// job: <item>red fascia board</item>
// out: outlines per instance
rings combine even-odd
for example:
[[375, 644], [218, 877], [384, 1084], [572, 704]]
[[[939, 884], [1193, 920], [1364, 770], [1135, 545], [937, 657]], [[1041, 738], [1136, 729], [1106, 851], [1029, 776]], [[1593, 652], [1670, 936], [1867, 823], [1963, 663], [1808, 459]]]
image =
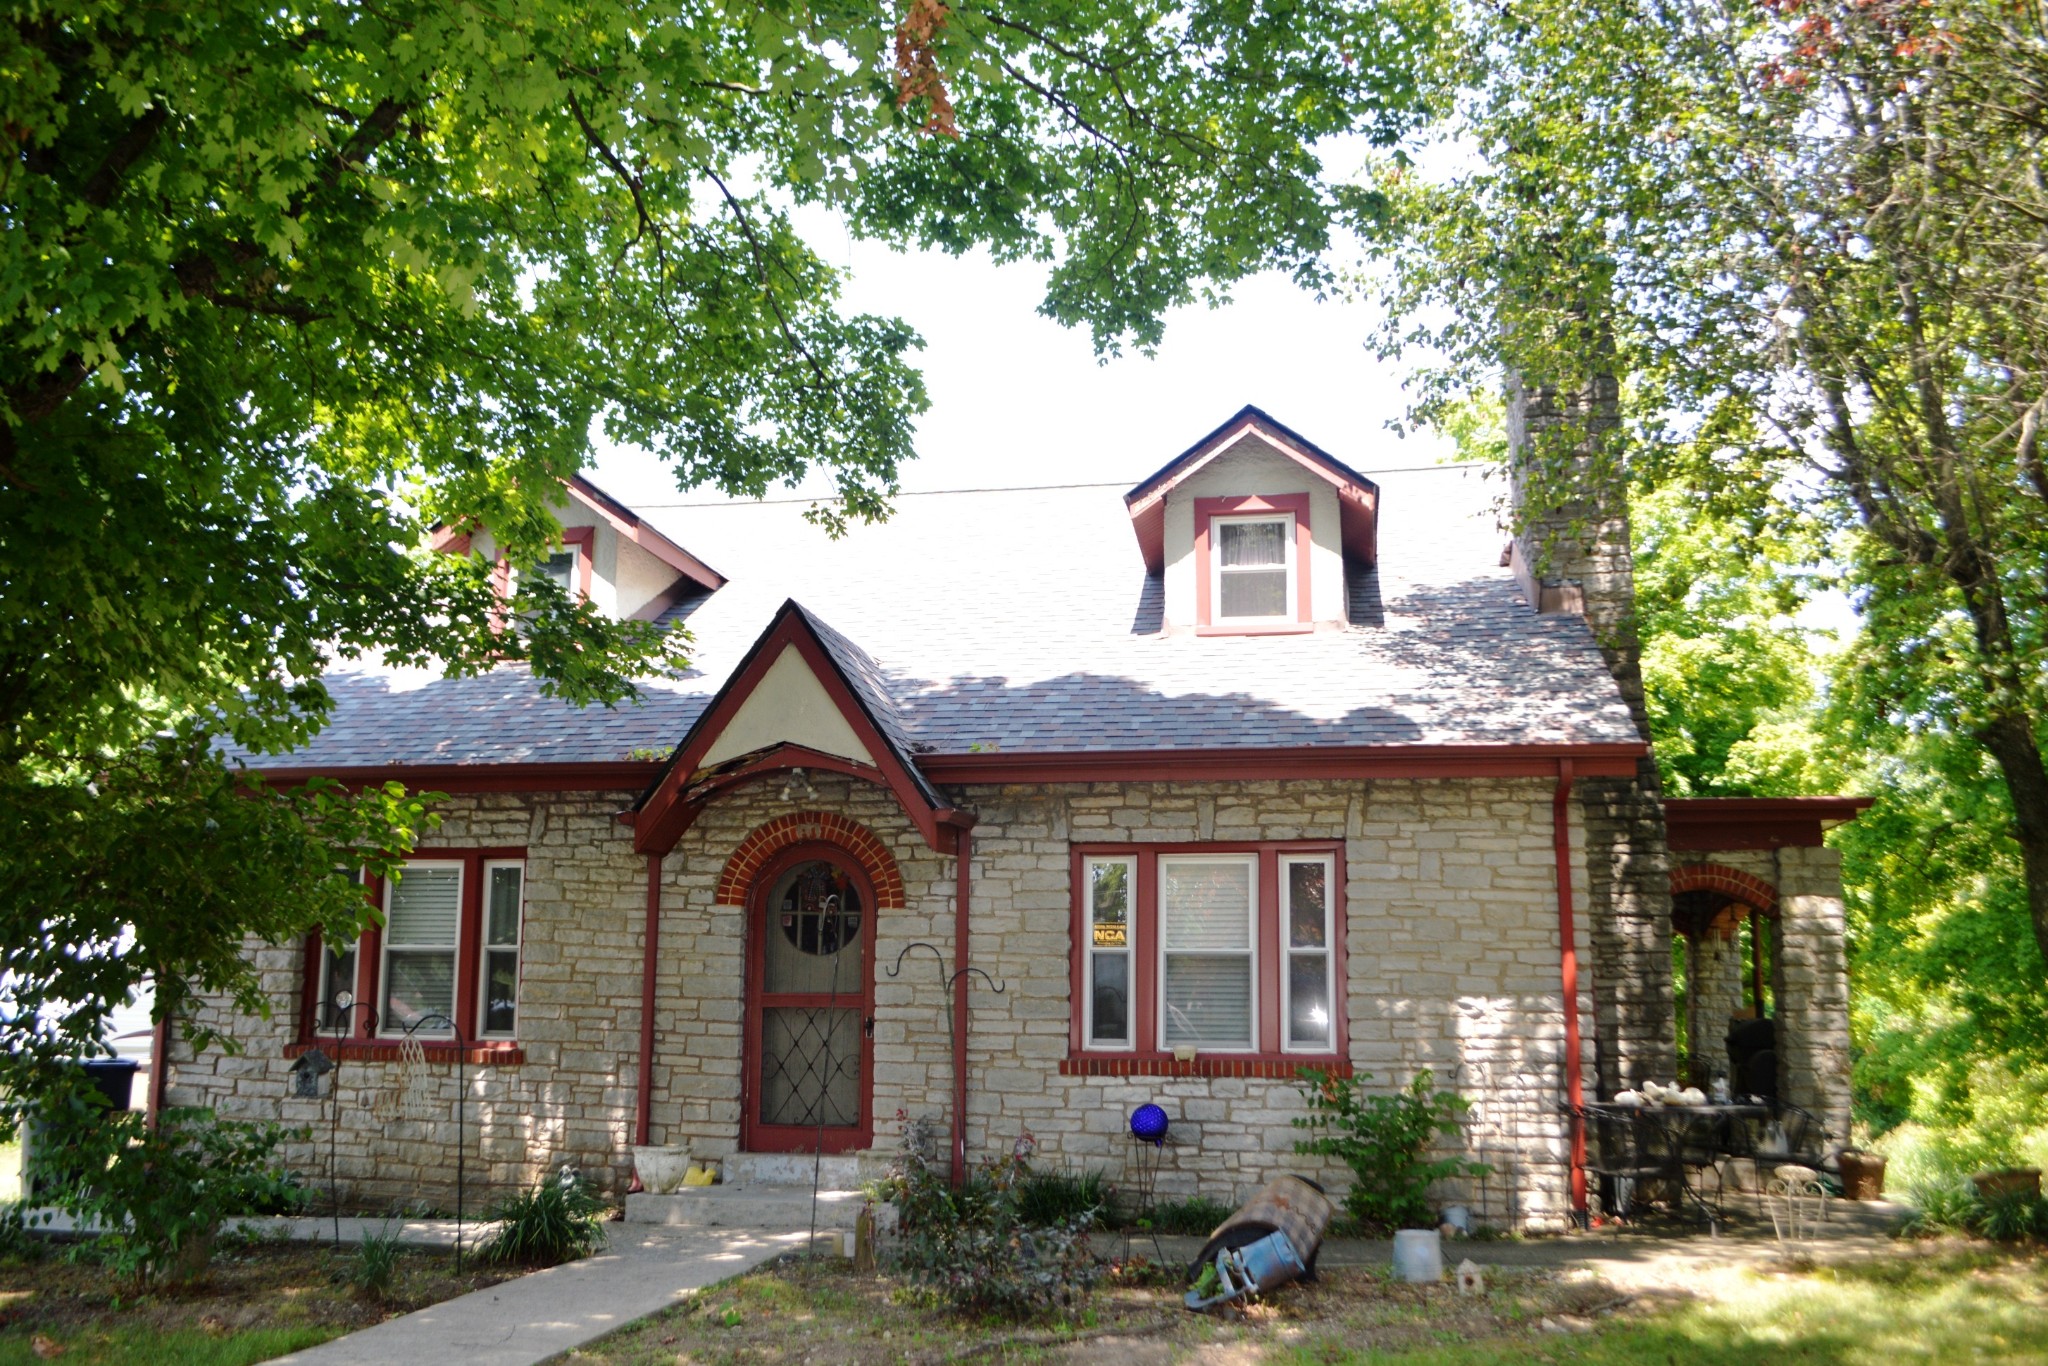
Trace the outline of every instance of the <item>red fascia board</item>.
[[1849, 821], [1874, 804], [1873, 797], [1822, 796], [1790, 798], [1710, 798], [1670, 799], [1664, 803], [1670, 848], [1685, 851], [1744, 850], [1822, 846], [1827, 826]]
[[792, 600], [785, 603], [774, 622], [750, 651], [740, 667], [693, 726], [685, 742], [639, 805], [635, 829], [635, 849], [642, 854], [668, 853], [695, 816], [689, 809], [693, 778], [704, 755], [787, 647], [795, 647], [875, 762], [881, 778], [929, 845], [942, 852], [951, 847], [951, 834], [942, 833], [939, 812], [927, 803], [914, 779]]
[[1398, 779], [1555, 777], [1560, 761], [1569, 761], [1579, 776], [1630, 776], [1648, 747], [1639, 741], [1596, 745], [1551, 745], [1443, 746], [1415, 745], [1069, 752], [1065, 753], [986, 753], [922, 756], [918, 766], [933, 782], [949, 784], [1037, 782], [1064, 783], [1103, 781], [1238, 781], [1292, 779]]
[[712, 592], [726, 584], [726, 578], [644, 521], [639, 515], [579, 475], [565, 482], [572, 496], [605, 520], [621, 535], [703, 589]]
[[302, 784], [315, 777], [329, 778], [355, 790], [394, 781], [414, 790], [435, 790], [447, 792], [533, 792], [644, 789], [659, 769], [658, 762], [636, 760], [609, 762], [502, 764], [401, 764], [370, 766], [307, 766], [248, 768], [249, 772], [272, 786]]

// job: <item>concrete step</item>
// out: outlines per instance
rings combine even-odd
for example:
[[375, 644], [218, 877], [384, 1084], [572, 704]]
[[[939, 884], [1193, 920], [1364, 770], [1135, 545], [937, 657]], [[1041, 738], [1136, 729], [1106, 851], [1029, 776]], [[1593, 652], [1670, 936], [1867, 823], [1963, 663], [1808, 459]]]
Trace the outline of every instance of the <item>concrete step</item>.
[[820, 1188], [855, 1190], [867, 1181], [881, 1177], [887, 1172], [888, 1160], [884, 1155], [851, 1153], [819, 1156], [805, 1153], [737, 1153], [720, 1160], [722, 1183], [741, 1186], [777, 1185], [802, 1188], [808, 1194], [815, 1177]]
[[[637, 1193], [626, 1196], [625, 1223], [692, 1228], [743, 1228], [766, 1231], [796, 1231], [811, 1227], [813, 1215], [811, 1187], [782, 1184], [728, 1184], [687, 1188], [672, 1194]], [[865, 1199], [859, 1189], [821, 1188], [817, 1193], [816, 1227], [851, 1230]]]

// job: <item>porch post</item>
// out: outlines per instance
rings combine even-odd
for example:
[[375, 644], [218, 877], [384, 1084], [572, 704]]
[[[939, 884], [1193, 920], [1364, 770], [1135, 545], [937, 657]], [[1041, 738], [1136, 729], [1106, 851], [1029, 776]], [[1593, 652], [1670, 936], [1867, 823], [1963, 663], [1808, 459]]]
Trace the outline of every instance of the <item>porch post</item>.
[[1817, 1114], [1837, 1140], [1847, 1142], [1850, 1120], [1850, 1051], [1845, 933], [1839, 853], [1826, 847], [1782, 847], [1778, 852], [1780, 911], [1776, 949], [1771, 966], [1775, 993], [1781, 1096]]
[[650, 1143], [651, 1089], [655, 1036], [654, 1021], [661, 898], [662, 854], [649, 854], [647, 859], [646, 919], [644, 932], [643, 973], [635, 1127], [635, 1145], [644, 1146]]

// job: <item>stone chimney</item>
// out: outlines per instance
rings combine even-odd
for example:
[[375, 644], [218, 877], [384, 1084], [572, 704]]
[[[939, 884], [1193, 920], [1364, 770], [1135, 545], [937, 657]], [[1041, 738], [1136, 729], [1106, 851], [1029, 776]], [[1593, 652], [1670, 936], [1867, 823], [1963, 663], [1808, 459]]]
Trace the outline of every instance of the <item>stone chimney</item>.
[[[1533, 611], [1584, 616], [1645, 740], [1649, 735], [1636, 615], [1626, 476], [1618, 451], [1618, 382], [1605, 358], [1592, 375], [1562, 384], [1537, 384], [1511, 374], [1506, 396], [1511, 488], [1517, 525], [1510, 560]], [[1660, 784], [1654, 758], [1644, 757], [1632, 778], [1582, 778], [1575, 785], [1585, 825], [1588, 868], [1585, 902], [1592, 945], [1598, 1091], [1604, 1097], [1649, 1080], [1671, 1083], [1676, 1073], [1675, 1008], [1671, 967], [1672, 930], [1671, 865]]]

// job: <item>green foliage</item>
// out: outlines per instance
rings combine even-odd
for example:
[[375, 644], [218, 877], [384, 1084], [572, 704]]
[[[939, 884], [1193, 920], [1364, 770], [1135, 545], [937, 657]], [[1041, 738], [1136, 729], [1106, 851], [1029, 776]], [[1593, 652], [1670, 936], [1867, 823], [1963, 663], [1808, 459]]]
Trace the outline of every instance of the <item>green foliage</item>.
[[404, 1249], [399, 1235], [387, 1227], [375, 1233], [366, 1232], [362, 1241], [348, 1257], [342, 1269], [343, 1281], [360, 1297], [375, 1302], [384, 1301], [394, 1285]]
[[1156, 1203], [1147, 1222], [1151, 1229], [1163, 1234], [1206, 1237], [1234, 1212], [1234, 1207], [1198, 1193], [1183, 1200], [1167, 1200]]
[[57, 1202], [69, 1213], [98, 1221], [106, 1230], [93, 1242], [94, 1253], [115, 1273], [148, 1284], [183, 1279], [203, 1272], [222, 1224], [233, 1217], [295, 1209], [302, 1199], [299, 1185], [274, 1162], [277, 1147], [293, 1135], [278, 1125], [218, 1120], [211, 1110], [175, 1108], [163, 1111], [153, 1131], [136, 1112], [54, 1115], [56, 1142], [75, 1155], [81, 1180], [58, 1193]]
[[478, 1251], [485, 1262], [547, 1267], [588, 1256], [604, 1242], [603, 1219], [609, 1208], [603, 1198], [589, 1188], [574, 1170], [566, 1167], [560, 1173], [501, 1201], [489, 1215], [501, 1225]]
[[1916, 1212], [1901, 1231], [1907, 1236], [1924, 1237], [1952, 1234], [1979, 1236], [1998, 1242], [2015, 1242], [2033, 1238], [2048, 1238], [2048, 1198], [2021, 1191], [2004, 1192], [1985, 1200], [1968, 1181], [1949, 1181], [1915, 1187], [1909, 1196]]
[[1102, 1169], [1082, 1171], [1032, 1169], [1022, 1179], [1015, 1195], [1019, 1220], [1033, 1227], [1069, 1222], [1086, 1217], [1088, 1228], [1112, 1225], [1117, 1221], [1113, 1206], [1115, 1195]]
[[1372, 1074], [1341, 1077], [1311, 1067], [1300, 1072], [1309, 1113], [1293, 1118], [1293, 1126], [1317, 1132], [1315, 1137], [1294, 1142], [1296, 1153], [1337, 1158], [1352, 1170], [1355, 1179], [1344, 1200], [1345, 1211], [1360, 1228], [1374, 1233], [1435, 1225], [1428, 1192], [1434, 1181], [1489, 1175], [1492, 1168], [1459, 1156], [1429, 1157], [1428, 1150], [1437, 1139], [1457, 1135], [1471, 1104], [1452, 1091], [1433, 1089], [1433, 1075], [1426, 1069], [1418, 1072], [1407, 1089], [1385, 1095], [1364, 1090]]
[[900, 1228], [889, 1253], [893, 1265], [906, 1273], [916, 1286], [961, 1312], [1026, 1318], [1075, 1305], [1093, 1286], [1101, 1271], [1090, 1251], [1087, 1234], [1101, 1212], [1096, 1207], [1051, 1211], [1045, 1183], [1035, 1181], [1026, 1150], [987, 1162], [963, 1187], [953, 1189], [941, 1173], [914, 1151], [901, 1156], [888, 1177], [870, 1188], [870, 1197], [895, 1203]]
[[[149, 972], [174, 1007], [188, 984], [261, 1008], [240, 944], [350, 928], [364, 912], [329, 871], [372, 850], [402, 853], [421, 823], [396, 794], [241, 794], [214, 743], [270, 754], [300, 746], [327, 721], [329, 666], [372, 656], [458, 675], [525, 667], [551, 696], [609, 707], [688, 661], [687, 632], [609, 617], [529, 574], [505, 603], [499, 564], [530, 565], [560, 543], [562, 487], [603, 440], [649, 449], [687, 486], [747, 497], [822, 474], [832, 486], [811, 513], [831, 531], [885, 515], [927, 399], [908, 325], [840, 307], [841, 275], [798, 234], [796, 208], [819, 207], [865, 238], [1047, 263], [1046, 312], [1109, 350], [1157, 343], [1165, 312], [1274, 268], [1318, 288], [1340, 207], [1317, 147], [1347, 133], [1391, 145], [1427, 108], [1421, 56], [1442, 29], [1444, 0], [1311, 0], [1249, 12], [1214, 0], [1024, 0], [996, 11], [934, 3], [732, 7], [687, 0], [560, 0], [482, 8], [409, 0], [367, 8], [294, 0], [134, 6], [47, 0], [0, 18], [0, 121], [9, 148], [0, 198], [0, 682], [0, 941], [39, 1000], [64, 1001], [60, 1026], [29, 1004], [0, 1018], [0, 1081], [32, 1095], [56, 1046], [29, 1023], [96, 1044], [110, 1007]], [[467, 555], [425, 549], [434, 527], [478, 534]], [[294, 840], [289, 819], [310, 806], [320, 824]], [[135, 927], [117, 953], [108, 926]]]

